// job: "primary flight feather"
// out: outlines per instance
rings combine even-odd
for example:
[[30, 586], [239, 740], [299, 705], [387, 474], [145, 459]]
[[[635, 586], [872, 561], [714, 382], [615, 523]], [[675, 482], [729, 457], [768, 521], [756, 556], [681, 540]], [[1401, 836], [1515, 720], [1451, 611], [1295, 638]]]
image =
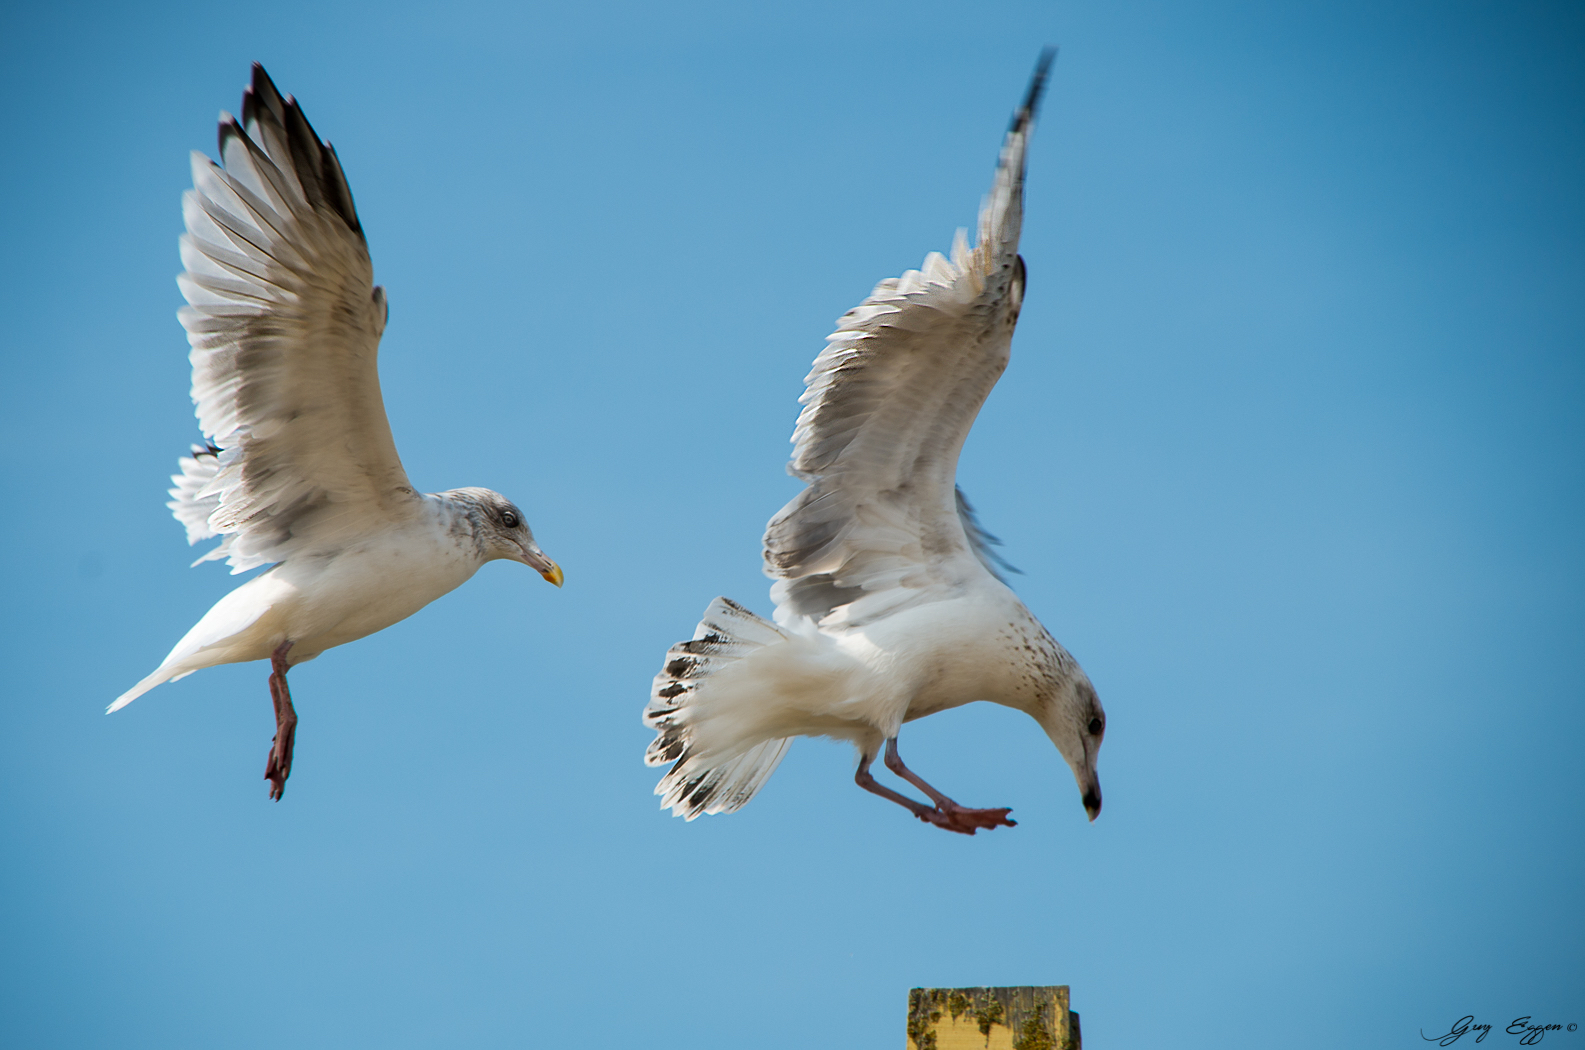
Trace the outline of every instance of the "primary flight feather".
[[520, 510], [501, 494], [477, 487], [423, 495], [413, 489], [398, 457], [381, 396], [375, 356], [388, 314], [384, 290], [372, 284], [372, 265], [348, 185], [333, 147], [319, 139], [293, 98], [283, 97], [257, 63], [238, 120], [223, 112], [219, 127], [219, 164], [193, 153], [193, 189], [184, 194], [180, 287], [189, 305], [178, 314], [191, 343], [192, 395], [205, 444], [180, 461], [169, 505], [192, 543], [219, 537], [220, 543], [193, 564], [224, 558], [235, 574], [269, 564], [273, 567], [225, 596], [182, 638], [158, 668], [109, 706], [112, 713], [161, 683], [219, 664], [268, 659], [277, 728], [265, 775], [277, 800], [291, 769], [296, 717], [286, 682], [287, 670], [331, 648], [389, 627], [465, 582], [483, 563], [500, 558], [521, 561], [560, 587], [563, 572], [537, 545]]
[[[1091, 820], [1102, 807], [1096, 764], [1105, 728], [1105, 713], [1087, 676], [999, 577], [991, 543], [954, 481], [960, 449], [985, 399], [1005, 368], [1025, 288], [1025, 267], [1018, 254], [1027, 143], [1054, 52], [1046, 52], [1006, 137], [991, 192], [982, 207], [973, 249], [960, 230], [949, 259], [933, 252], [920, 269], [880, 283], [865, 302], [842, 318], [807, 378], [788, 471], [808, 484], [766, 527], [763, 555], [776, 607], [774, 625], [724, 597], [711, 603], [693, 638], [670, 649], [643, 718], [657, 733], [645, 756], [649, 765], [672, 765], [655, 790], [677, 816], [733, 812], [752, 798], [776, 767], [794, 736], [848, 738], [858, 750], [857, 784], [939, 827], [964, 834], [1011, 823], [1007, 810], [962, 807], [906, 767], [896, 747], [903, 723], [980, 699], [1023, 710], [1037, 721], [1069, 764]], [[869, 769], [884, 747], [886, 766], [930, 798], [928, 805], [876, 782]]]

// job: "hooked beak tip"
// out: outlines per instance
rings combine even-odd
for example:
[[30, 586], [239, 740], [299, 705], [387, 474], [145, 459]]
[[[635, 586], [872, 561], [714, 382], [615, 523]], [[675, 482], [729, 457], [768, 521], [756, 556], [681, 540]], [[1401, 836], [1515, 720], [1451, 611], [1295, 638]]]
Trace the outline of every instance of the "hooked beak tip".
[[521, 555], [514, 559], [537, 571], [545, 580], [560, 588], [564, 581], [564, 574], [559, 565], [531, 542], [521, 545]]
[[1090, 822], [1094, 822], [1101, 810], [1102, 800], [1098, 787], [1092, 787], [1083, 795], [1083, 804]]

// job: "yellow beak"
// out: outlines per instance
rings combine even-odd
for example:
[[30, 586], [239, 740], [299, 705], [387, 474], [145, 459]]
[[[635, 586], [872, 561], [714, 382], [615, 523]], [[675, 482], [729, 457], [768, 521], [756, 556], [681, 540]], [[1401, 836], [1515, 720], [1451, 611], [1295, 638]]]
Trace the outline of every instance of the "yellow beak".
[[539, 572], [544, 579], [558, 587], [562, 586], [564, 579], [563, 571], [556, 562], [545, 555], [531, 540], [528, 544], [520, 544], [522, 555], [517, 560]]

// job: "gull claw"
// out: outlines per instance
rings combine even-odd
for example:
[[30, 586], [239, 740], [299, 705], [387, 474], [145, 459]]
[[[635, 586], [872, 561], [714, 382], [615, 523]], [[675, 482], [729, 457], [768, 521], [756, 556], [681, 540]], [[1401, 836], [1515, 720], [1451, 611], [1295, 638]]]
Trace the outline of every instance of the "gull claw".
[[280, 800], [284, 792], [284, 785], [291, 772], [292, 754], [295, 732], [295, 720], [292, 725], [283, 727], [274, 738], [264, 777], [271, 782], [269, 798], [276, 801]]
[[281, 643], [271, 655], [272, 671], [269, 682], [273, 705], [277, 721], [277, 731], [273, 741], [264, 777], [271, 782], [270, 799], [279, 802], [284, 792], [284, 785], [291, 771], [295, 731], [298, 719], [292, 704], [286, 677], [288, 669], [287, 655], [294, 642], [287, 640]]
[[938, 806], [934, 809], [923, 809], [916, 814], [921, 820], [946, 830], [971, 836], [979, 829], [991, 829], [998, 826], [1016, 826], [1017, 822], [1008, 818], [1011, 808], [976, 809], [954, 805], [947, 807]]

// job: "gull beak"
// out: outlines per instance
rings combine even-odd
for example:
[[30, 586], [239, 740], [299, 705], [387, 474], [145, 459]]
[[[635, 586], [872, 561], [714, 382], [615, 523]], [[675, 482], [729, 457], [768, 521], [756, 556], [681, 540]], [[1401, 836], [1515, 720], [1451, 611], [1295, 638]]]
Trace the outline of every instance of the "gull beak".
[[564, 575], [561, 568], [535, 545], [531, 544], [523, 547], [523, 556], [518, 560], [537, 571], [546, 580], [559, 588], [563, 585]]
[[1102, 799], [1098, 780], [1092, 779], [1084, 792], [1082, 800], [1085, 809], [1091, 822], [1095, 820], [1101, 811]]

